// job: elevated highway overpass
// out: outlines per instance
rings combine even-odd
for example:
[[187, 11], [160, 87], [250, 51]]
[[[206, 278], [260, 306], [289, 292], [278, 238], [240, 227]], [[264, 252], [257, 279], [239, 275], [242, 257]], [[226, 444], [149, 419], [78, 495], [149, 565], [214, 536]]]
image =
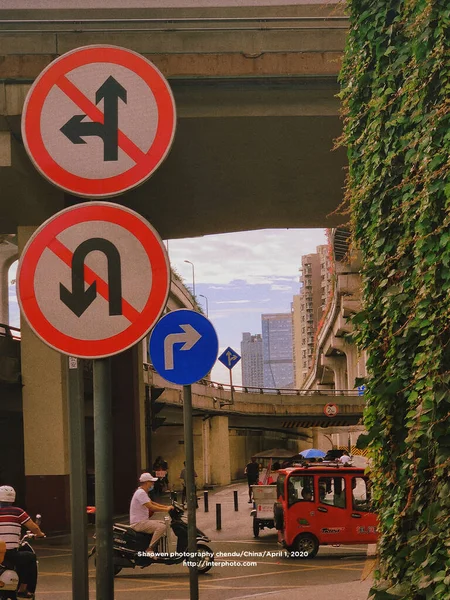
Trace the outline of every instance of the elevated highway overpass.
[[[19, 127], [24, 98], [36, 76], [55, 58], [69, 49], [88, 44], [113, 44], [136, 50], [152, 60], [169, 80], [177, 104], [178, 122], [174, 145], [165, 163], [147, 183], [115, 200], [137, 210], [155, 226], [163, 239], [178, 238], [269, 227], [331, 227], [343, 221], [334, 211], [341, 202], [344, 182], [345, 152], [331, 150], [341, 131], [337, 79], [348, 24], [340, 8], [328, 3], [270, 2], [271, 7], [244, 6], [253, 2], [200, 2], [202, 9], [170, 1], [163, 10], [155, 8], [153, 1], [134, 0], [135, 9], [112, 0], [72, 9], [70, 0], [36, 0], [36, 10], [19, 8], [30, 3], [4, 0], [0, 13], [0, 235], [18, 234], [19, 252], [34, 229], [48, 217], [80, 200], [56, 189], [38, 175], [25, 153]], [[25, 478], [20, 484], [30, 512], [43, 510], [39, 503], [50, 501], [48, 529], [65, 528], [68, 522], [69, 475], [66, 429], [66, 359], [45, 346], [24, 325], [21, 346], [23, 386], [23, 457]], [[225, 403], [227, 391], [215, 389], [209, 396], [204, 389], [195, 392], [197, 471], [222, 484], [235, 475], [244, 458], [261, 449], [262, 438], [237, 436], [229, 442], [230, 422], [234, 432], [243, 424], [258, 423], [258, 430], [282, 437], [287, 443], [296, 436], [306, 445], [313, 443], [307, 432], [309, 419], [318, 424], [323, 400], [308, 398], [304, 414], [285, 398], [274, 398], [272, 405], [262, 399], [239, 401], [236, 393], [234, 408]], [[145, 348], [141, 344], [113, 359], [114, 440], [116, 473], [114, 496], [117, 508], [126, 507], [139, 470], [149, 467], [152, 447], [158, 455], [177, 449], [172, 462], [175, 472], [183, 463], [183, 439], [177, 424], [181, 410], [174, 390], [165, 392], [173, 426], [155, 430], [153, 443], [145, 420], [146, 384], [141, 372]], [[347, 422], [356, 419], [362, 409], [348, 402]], [[13, 259], [8, 247], [6, 262]]]
[[343, 219], [333, 213], [343, 198], [345, 151], [332, 151], [335, 139], [341, 134], [337, 80], [348, 22], [339, 6], [327, 4], [248, 6], [223, 7], [213, 2], [207, 8], [122, 9], [0, 10], [0, 212], [0, 233], [15, 233], [19, 225], [38, 225], [49, 216], [77, 200], [54, 188], [36, 173], [24, 151], [20, 130], [20, 118], [25, 95], [36, 76], [57, 56], [79, 46], [94, 44], [114, 44], [140, 52], [154, 62], [168, 79], [175, 95], [178, 114], [178, 125], [172, 152], [156, 174], [139, 188], [118, 199], [150, 220], [164, 239], [270, 227], [333, 227]]
[[[192, 385], [192, 396], [194, 415], [201, 416], [227, 415], [231, 428], [249, 428], [293, 433], [298, 430], [309, 429], [313, 427], [345, 427], [356, 425], [360, 422], [365, 404], [363, 396], [359, 396], [356, 390], [320, 390], [270, 389], [265, 390], [239, 386], [233, 386], [233, 395], [229, 385], [221, 384], [205, 380]], [[166, 405], [157, 415], [166, 418], [165, 426], [182, 425], [182, 387], [169, 383], [149, 367], [146, 377], [148, 384], [162, 391], [156, 402]], [[333, 403], [337, 408], [337, 415], [330, 417], [325, 414], [325, 407]]]

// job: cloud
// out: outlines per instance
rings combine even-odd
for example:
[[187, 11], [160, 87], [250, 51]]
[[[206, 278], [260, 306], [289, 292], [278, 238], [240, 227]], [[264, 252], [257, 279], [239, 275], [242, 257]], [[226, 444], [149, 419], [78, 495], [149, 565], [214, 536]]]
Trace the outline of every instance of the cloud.
[[240, 300], [232, 300], [220, 301], [216, 301], [215, 304], [239, 304], [250, 303], [250, 300], [246, 299], [242, 299]]
[[316, 247], [326, 243], [325, 231], [321, 229], [268, 229], [215, 235], [179, 240], [169, 240], [169, 256], [172, 264], [188, 285], [192, 282], [192, 267], [183, 260], [189, 260], [195, 265], [195, 283], [208, 283], [212, 288], [226, 284], [242, 282], [254, 285], [284, 281], [298, 281], [298, 274], [302, 256], [316, 251]]
[[292, 292], [292, 287], [288, 285], [280, 285], [276, 284], [278, 285], [272, 285], [271, 288], [272, 291], [281, 291], [285, 292], [287, 291]]

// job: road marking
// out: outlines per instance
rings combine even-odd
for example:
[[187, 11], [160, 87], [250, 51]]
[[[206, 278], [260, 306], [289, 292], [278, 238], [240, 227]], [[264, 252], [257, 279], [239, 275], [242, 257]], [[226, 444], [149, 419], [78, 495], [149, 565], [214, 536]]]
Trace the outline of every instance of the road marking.
[[[239, 596], [228, 599], [229, 600], [241, 600], [247, 598], [252, 598], [256, 597], [261, 596], [272, 594], [276, 594], [278, 591], [279, 590], [275, 590], [271, 592], [263, 592], [255, 594], [242, 596]], [[289, 588], [287, 589], [291, 589], [293, 588]]]

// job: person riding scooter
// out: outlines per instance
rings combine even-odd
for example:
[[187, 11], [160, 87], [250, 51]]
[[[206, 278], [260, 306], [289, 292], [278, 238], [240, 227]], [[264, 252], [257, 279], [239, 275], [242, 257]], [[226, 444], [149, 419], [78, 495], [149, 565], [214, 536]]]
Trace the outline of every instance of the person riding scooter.
[[31, 552], [23, 551], [19, 551], [19, 545], [21, 534], [21, 527], [24, 526], [38, 537], [46, 537], [40, 528], [23, 509], [13, 506], [16, 497], [16, 493], [13, 487], [5, 485], [0, 487], [0, 540], [4, 541], [6, 545], [5, 560], [13, 564], [19, 577], [19, 586], [17, 594], [17, 598], [34, 598], [34, 594], [37, 582], [37, 570], [36, 555]]
[[142, 473], [139, 479], [140, 485], [133, 495], [130, 505], [130, 525], [136, 532], [152, 533], [151, 542], [147, 550], [147, 557], [155, 557], [154, 549], [159, 539], [164, 535], [166, 527], [163, 521], [151, 520], [152, 515], [156, 512], [169, 512], [172, 507], [154, 502], [149, 496], [149, 491], [153, 488], [154, 482], [159, 479], [154, 477], [149, 473]]

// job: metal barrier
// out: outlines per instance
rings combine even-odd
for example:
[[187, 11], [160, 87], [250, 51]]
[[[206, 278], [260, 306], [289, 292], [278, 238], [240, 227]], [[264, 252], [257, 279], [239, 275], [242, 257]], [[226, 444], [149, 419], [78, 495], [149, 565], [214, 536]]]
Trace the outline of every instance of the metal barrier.
[[21, 338], [20, 332], [21, 334], [20, 328], [14, 327], [6, 324], [0, 323], [0, 337], [6, 337], [18, 340], [22, 339]]

